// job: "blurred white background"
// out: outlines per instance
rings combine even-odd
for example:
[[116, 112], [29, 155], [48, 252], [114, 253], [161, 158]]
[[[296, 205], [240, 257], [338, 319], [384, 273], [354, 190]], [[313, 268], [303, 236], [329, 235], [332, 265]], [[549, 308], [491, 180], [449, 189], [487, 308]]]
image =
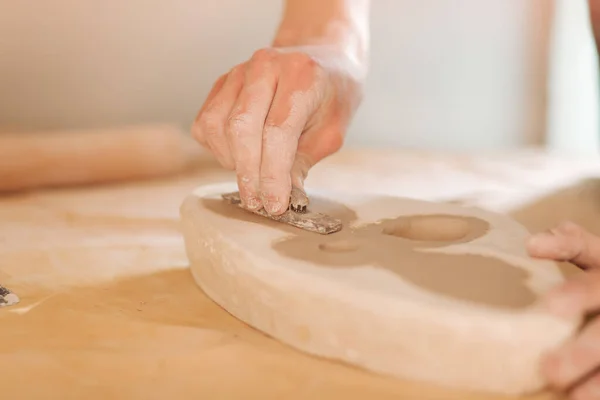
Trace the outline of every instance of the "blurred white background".
[[[395, 146], [466, 150], [515, 147], [546, 143], [559, 150], [595, 153], [598, 148], [597, 115], [597, 60], [584, 0], [372, 0], [372, 57], [366, 98], [352, 126], [347, 141], [348, 145]], [[169, 0], [46, 0], [0, 0], [0, 127], [4, 129], [52, 129], [107, 126], [151, 122], [175, 122], [187, 130], [215, 78], [251, 55], [255, 49], [269, 44], [278, 23], [283, 0]]]

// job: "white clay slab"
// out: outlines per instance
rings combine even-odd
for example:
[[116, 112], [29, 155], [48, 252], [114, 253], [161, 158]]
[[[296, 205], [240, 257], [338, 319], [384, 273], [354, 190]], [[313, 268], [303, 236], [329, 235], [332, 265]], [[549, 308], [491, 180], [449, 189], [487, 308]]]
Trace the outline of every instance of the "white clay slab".
[[234, 182], [200, 187], [184, 201], [181, 210], [186, 247], [194, 279], [207, 295], [234, 316], [280, 341], [311, 354], [346, 362], [378, 373], [464, 389], [510, 394], [523, 394], [543, 388], [544, 383], [539, 371], [539, 361], [543, 353], [561, 344], [578, 329], [579, 321], [567, 321], [547, 314], [537, 302], [544, 293], [565, 279], [557, 263], [528, 258], [524, 244], [528, 231], [508, 217], [478, 209], [392, 197], [350, 196], [338, 193], [311, 193], [310, 210], [343, 219], [343, 231], [329, 235], [311, 233], [257, 216], [223, 201], [220, 194], [237, 190]]

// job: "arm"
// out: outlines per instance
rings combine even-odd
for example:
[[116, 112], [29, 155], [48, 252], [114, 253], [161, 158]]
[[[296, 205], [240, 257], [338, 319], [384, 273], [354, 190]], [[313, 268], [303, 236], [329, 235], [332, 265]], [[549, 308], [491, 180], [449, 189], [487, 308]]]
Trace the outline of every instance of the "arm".
[[273, 42], [273, 47], [285, 47], [319, 45], [331, 46], [343, 53], [366, 70], [368, 62], [369, 50], [369, 20], [370, 0], [286, 0], [282, 19]]
[[588, 0], [589, 11], [592, 29], [594, 37], [597, 50], [600, 52], [600, 0]]

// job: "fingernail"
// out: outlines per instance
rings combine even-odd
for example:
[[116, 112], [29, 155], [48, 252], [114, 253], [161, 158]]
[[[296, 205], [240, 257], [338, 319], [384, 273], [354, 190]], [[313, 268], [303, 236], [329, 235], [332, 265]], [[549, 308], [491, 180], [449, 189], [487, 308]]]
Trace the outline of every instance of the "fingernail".
[[278, 213], [281, 209], [282, 208], [281, 203], [274, 201], [268, 201], [265, 206], [266, 211], [270, 214]]
[[254, 197], [249, 197], [247, 203], [246, 207], [251, 210], [255, 210], [259, 208], [261, 204], [260, 200], [258, 198]]
[[545, 233], [540, 233], [530, 237], [527, 241], [527, 247], [529, 251], [534, 253], [537, 255], [546, 253], [549, 247], [551, 247], [553, 239], [555, 239], [553, 235]]

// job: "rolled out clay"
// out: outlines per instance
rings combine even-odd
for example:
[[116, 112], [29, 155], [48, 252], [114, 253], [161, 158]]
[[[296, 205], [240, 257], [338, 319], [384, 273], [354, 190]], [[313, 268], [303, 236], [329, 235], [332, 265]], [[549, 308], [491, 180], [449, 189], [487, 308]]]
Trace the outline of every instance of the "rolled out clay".
[[380, 374], [458, 388], [506, 394], [523, 394], [543, 389], [545, 383], [539, 371], [540, 359], [545, 352], [558, 346], [576, 331], [580, 321], [562, 319], [549, 314], [538, 302], [545, 292], [564, 281], [564, 273], [555, 262], [529, 258], [524, 245], [528, 232], [524, 227], [508, 217], [479, 209], [393, 197], [350, 195], [346, 193], [309, 193], [311, 211], [330, 215], [343, 221], [343, 230], [330, 235], [319, 235], [261, 217], [231, 205], [221, 199], [221, 194], [237, 190], [235, 182], [200, 187], [183, 202], [181, 213], [186, 247], [193, 277], [203, 291], [232, 315], [274, 338], [309, 354], [348, 363]]

